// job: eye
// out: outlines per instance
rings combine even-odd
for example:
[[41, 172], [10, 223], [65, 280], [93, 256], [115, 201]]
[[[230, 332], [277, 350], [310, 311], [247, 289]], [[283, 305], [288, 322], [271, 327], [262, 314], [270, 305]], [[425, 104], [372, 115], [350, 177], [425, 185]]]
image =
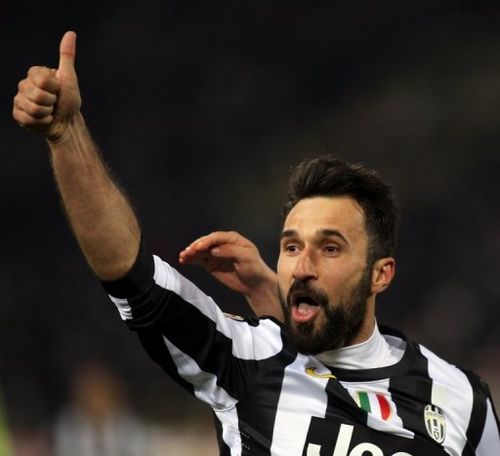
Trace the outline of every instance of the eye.
[[298, 252], [299, 248], [298, 244], [294, 243], [285, 243], [284, 245], [283, 243], [282, 249], [284, 252], [292, 254]]
[[333, 255], [339, 253], [340, 251], [340, 249], [338, 245], [332, 244], [327, 244], [326, 246], [325, 244], [324, 251], [328, 254]]

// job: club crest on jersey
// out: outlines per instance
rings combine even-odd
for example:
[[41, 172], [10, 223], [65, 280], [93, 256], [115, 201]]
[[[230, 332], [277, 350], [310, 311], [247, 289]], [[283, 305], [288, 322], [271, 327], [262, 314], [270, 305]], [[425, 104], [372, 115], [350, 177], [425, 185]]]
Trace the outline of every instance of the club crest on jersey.
[[444, 441], [446, 434], [446, 422], [443, 414], [440, 408], [431, 404], [427, 404], [424, 410], [424, 417], [426, 428], [428, 433], [436, 442], [440, 444]]
[[370, 414], [381, 420], [387, 421], [394, 415], [394, 406], [390, 400], [383, 394], [379, 393], [362, 391], [356, 391], [354, 398], [358, 406]]

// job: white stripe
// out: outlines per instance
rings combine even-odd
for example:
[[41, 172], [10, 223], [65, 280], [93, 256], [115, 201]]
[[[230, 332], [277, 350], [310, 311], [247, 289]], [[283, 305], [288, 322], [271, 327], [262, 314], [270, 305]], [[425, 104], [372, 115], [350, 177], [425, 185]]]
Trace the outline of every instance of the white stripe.
[[[155, 270], [153, 279], [159, 286], [173, 291], [195, 307], [208, 318], [215, 322], [218, 331], [232, 340], [232, 355], [245, 360], [261, 360], [274, 356], [282, 350], [283, 344], [280, 327], [271, 320], [263, 318], [258, 326], [252, 326], [245, 322], [239, 321], [226, 317], [213, 300], [177, 271], [158, 257], [154, 255]], [[237, 332], [237, 338], [232, 336]]]
[[483, 456], [500, 455], [500, 441], [499, 430], [497, 426], [492, 407], [490, 400], [488, 398], [487, 403], [487, 412], [485, 425], [483, 430], [483, 434], [476, 450], [476, 456]]
[[420, 344], [421, 353], [428, 359], [428, 371], [432, 381], [432, 394], [431, 398], [432, 404], [438, 406], [443, 412], [446, 423], [446, 434], [444, 442], [442, 444], [449, 453], [453, 455], [461, 455], [466, 443], [466, 433], [471, 415], [473, 403], [473, 390], [465, 374], [457, 368], [443, 360]]
[[177, 368], [178, 373], [181, 377], [192, 385], [194, 389], [194, 395], [202, 401], [208, 404], [216, 411], [223, 411], [234, 407], [237, 401], [233, 398], [221, 387], [217, 385], [217, 377], [200, 369], [195, 360], [185, 353], [180, 350], [165, 337], [163, 337], [166, 345], [170, 353]]
[[371, 415], [377, 418], [382, 419], [381, 416], [381, 412], [379, 403], [377, 398], [375, 394], [373, 393], [367, 393], [371, 411]]
[[114, 297], [110, 295], [108, 295], [113, 303], [115, 304], [119, 312], [120, 316], [123, 320], [128, 320], [132, 319], [132, 311], [127, 299], [123, 299]]
[[[286, 367], [285, 371], [274, 424], [271, 451], [272, 455], [298, 455], [302, 454], [310, 424], [311, 416], [325, 418], [327, 403], [327, 397], [325, 389], [329, 379], [312, 377], [305, 373], [306, 367], [315, 367], [324, 372], [325, 367], [313, 358], [299, 354], [294, 362]], [[301, 413], [297, 413], [297, 409], [300, 405]]]
[[242, 448], [242, 443], [238, 425], [239, 422], [236, 407], [222, 412], [214, 411], [222, 426], [222, 439], [230, 449], [230, 456], [241, 456]]

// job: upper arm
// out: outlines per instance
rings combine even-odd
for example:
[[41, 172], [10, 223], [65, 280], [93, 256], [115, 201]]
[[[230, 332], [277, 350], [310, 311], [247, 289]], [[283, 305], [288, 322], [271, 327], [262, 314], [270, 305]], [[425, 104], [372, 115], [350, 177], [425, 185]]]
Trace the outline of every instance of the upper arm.
[[258, 320], [234, 319], [225, 315], [212, 299], [174, 269], [157, 257], [148, 256], [141, 252], [143, 258], [138, 260], [143, 265], [136, 263], [129, 277], [125, 278], [126, 294], [119, 290], [116, 282], [112, 287], [105, 283], [106, 289], [117, 306], [122, 317], [130, 328], [138, 332], [142, 343], [152, 358], [180, 384], [194, 395], [218, 410], [233, 406], [253, 384], [268, 362], [280, 353], [283, 346], [280, 327], [270, 319]]
[[482, 389], [484, 393], [485, 407], [485, 413], [484, 420], [482, 424], [482, 430], [480, 439], [475, 452], [476, 456], [487, 456], [495, 454], [500, 454], [500, 428], [498, 418], [490, 392], [488, 387], [485, 383], [481, 381]]

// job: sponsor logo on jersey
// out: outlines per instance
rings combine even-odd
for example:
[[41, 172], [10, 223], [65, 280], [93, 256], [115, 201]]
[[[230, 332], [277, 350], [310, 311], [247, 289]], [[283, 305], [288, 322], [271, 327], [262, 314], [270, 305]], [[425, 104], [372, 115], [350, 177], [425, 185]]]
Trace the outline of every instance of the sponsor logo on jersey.
[[379, 419], [386, 421], [392, 417], [394, 413], [394, 406], [390, 400], [384, 394], [372, 392], [360, 391], [356, 391], [354, 398], [359, 407]]
[[445, 440], [446, 432], [446, 422], [443, 414], [440, 408], [429, 403], [424, 410], [424, 417], [426, 428], [428, 433], [436, 442], [441, 444]]
[[[385, 453], [382, 448], [373, 443], [367, 442], [361, 442], [352, 447], [352, 439], [354, 428], [354, 426], [345, 424], [341, 424], [336, 443], [331, 456], [414, 456], [413, 454], [404, 451], [400, 451]], [[307, 449], [306, 456], [319, 456], [322, 454], [320, 445], [309, 443]]]
[[448, 453], [429, 438], [423, 438], [416, 435], [412, 437], [404, 437], [388, 432], [384, 432], [371, 428], [367, 424], [347, 422], [345, 418], [338, 416], [334, 416], [322, 418], [312, 416], [310, 422], [309, 427], [303, 448], [301, 456], [446, 456]]
[[336, 376], [331, 373], [332, 372], [321, 373], [317, 372], [317, 368], [315, 367], [307, 367], [305, 370], [306, 373], [311, 376], [316, 378], [327, 379], [336, 379]]

